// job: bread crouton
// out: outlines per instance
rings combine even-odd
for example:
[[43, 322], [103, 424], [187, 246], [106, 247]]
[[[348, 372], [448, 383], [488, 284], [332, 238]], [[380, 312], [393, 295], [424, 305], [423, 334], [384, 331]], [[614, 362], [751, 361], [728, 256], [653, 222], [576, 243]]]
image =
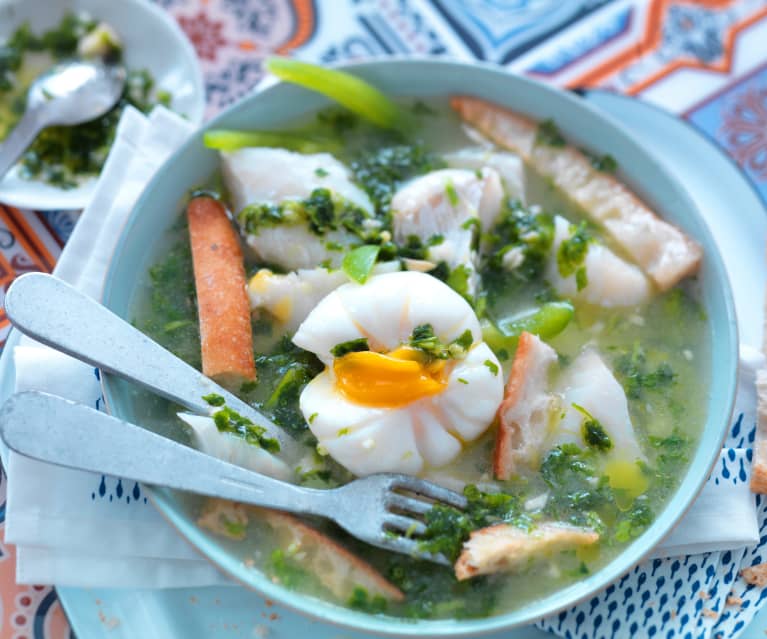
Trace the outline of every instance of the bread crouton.
[[702, 256], [702, 248], [676, 227], [661, 219], [622, 183], [613, 176], [592, 166], [592, 160], [572, 145], [553, 145], [537, 142], [538, 124], [532, 120], [488, 102], [476, 98], [462, 96], [452, 98], [451, 104], [465, 122], [473, 126], [500, 146], [518, 153], [524, 161], [545, 178], [551, 179], [560, 190], [594, 222], [603, 227], [613, 243], [629, 256], [653, 281], [660, 291], [669, 289], [686, 276], [692, 275], [698, 270]]
[[358, 586], [364, 588], [371, 597], [381, 596], [390, 601], [402, 601], [405, 595], [370, 565], [330, 538], [297, 518], [287, 513], [259, 508], [255, 509], [274, 531], [281, 542], [281, 546], [290, 548], [301, 554], [303, 563], [340, 601], [347, 601]]
[[599, 536], [594, 530], [553, 522], [540, 524], [530, 532], [509, 524], [499, 524], [472, 532], [469, 539], [464, 543], [462, 552], [454, 566], [457, 580], [464, 580], [475, 576], [505, 571], [513, 571], [525, 567], [532, 559], [543, 556], [550, 556], [558, 552], [595, 543], [599, 540]]
[[341, 601], [347, 601], [358, 587], [364, 588], [370, 597], [380, 596], [390, 601], [403, 601], [404, 594], [380, 574], [377, 570], [332, 539], [294, 516], [283, 512], [248, 506], [221, 499], [208, 499], [197, 521], [198, 525], [220, 535], [236, 540], [244, 540], [251, 517], [266, 523], [274, 532], [281, 548], [286, 549], [334, 595]]
[[493, 464], [495, 477], [502, 480], [508, 480], [520, 465], [529, 465], [538, 457], [546, 435], [546, 428], [553, 396], [548, 391], [548, 370], [557, 359], [556, 352], [536, 336], [524, 331], [520, 337], [504, 399], [498, 410], [498, 426]]

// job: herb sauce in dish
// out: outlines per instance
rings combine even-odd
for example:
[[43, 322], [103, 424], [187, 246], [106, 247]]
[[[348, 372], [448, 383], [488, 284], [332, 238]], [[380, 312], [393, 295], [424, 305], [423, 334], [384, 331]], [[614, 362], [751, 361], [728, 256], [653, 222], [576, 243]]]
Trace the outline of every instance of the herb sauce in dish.
[[[221, 177], [210, 182], [238, 219], [246, 254], [257, 381], [238, 388], [244, 397], [307, 443], [307, 456], [296, 465], [296, 480], [314, 486], [335, 486], [358, 474], [386, 470], [415, 472], [465, 492], [471, 504], [465, 513], [439, 507], [428, 514], [424, 548], [447, 555], [457, 564], [451, 569], [373, 550], [313, 521], [312, 540], [257, 510], [211, 502], [200, 523], [235, 542], [246, 534], [264, 537], [255, 565], [283, 585], [374, 613], [423, 618], [479, 617], [504, 612], [583, 577], [610, 560], [647, 527], [677, 485], [704, 421], [708, 326], [692, 276], [663, 289], [657, 271], [643, 266], [545, 171], [544, 155], [570, 152], [555, 123], [544, 123], [529, 150], [515, 153], [465, 133], [458, 118], [442, 101], [406, 105], [418, 123], [415, 139], [373, 127], [343, 110], [324, 111], [278, 139], [252, 134], [244, 151], [225, 151]], [[201, 366], [192, 256], [183, 220], [167, 240], [165, 257], [151, 270], [148, 294], [135, 314], [144, 330], [196, 366]], [[330, 547], [327, 535], [368, 562], [356, 575], [359, 583], [373, 571], [401, 593], [401, 598], [375, 580], [344, 588], [316, 569], [317, 552]], [[412, 438], [393, 456], [389, 432], [405, 423]], [[615, 162], [594, 159], [595, 170], [608, 176]], [[379, 388], [414, 392], [397, 402]], [[483, 424], [477, 431], [463, 429], [476, 419]], [[491, 411], [477, 409], [484, 400], [496, 404]], [[389, 468], [367, 464], [370, 457]], [[200, 444], [193, 426], [189, 438]]]
[[[87, 57], [99, 57], [109, 62], [119, 62], [122, 57], [122, 45], [116, 31], [108, 24], [98, 22], [89, 15], [68, 13], [56, 27], [39, 35], [32, 32], [28, 24], [22, 24], [5, 43], [0, 43], [0, 141], [6, 138], [25, 110], [27, 91], [31, 82], [57, 60], [78, 56]], [[157, 104], [170, 104], [171, 95], [155, 89], [152, 75], [147, 70], [129, 69], [124, 93], [114, 108], [96, 120], [72, 127], [50, 127], [41, 132], [20, 161], [20, 175], [26, 179], [40, 180], [60, 188], [69, 189], [76, 187], [81, 178], [96, 175], [100, 172], [114, 138], [116, 127], [123, 109], [130, 105], [146, 113]]]

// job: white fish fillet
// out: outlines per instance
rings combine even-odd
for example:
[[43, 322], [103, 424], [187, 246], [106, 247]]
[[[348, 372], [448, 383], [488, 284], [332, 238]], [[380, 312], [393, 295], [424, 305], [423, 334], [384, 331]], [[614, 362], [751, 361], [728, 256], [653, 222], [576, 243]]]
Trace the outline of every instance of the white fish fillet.
[[235, 435], [219, 431], [211, 417], [180, 412], [177, 416], [190, 426], [194, 447], [209, 455], [228, 462], [275, 478], [289, 481], [293, 475], [292, 470], [279, 458]]
[[470, 222], [477, 218], [482, 228], [488, 228], [500, 213], [503, 197], [503, 190], [498, 173], [494, 169], [484, 168], [479, 173], [461, 169], [446, 169], [432, 172], [409, 181], [394, 194], [391, 205], [393, 218], [394, 240], [403, 245], [409, 236], [416, 236], [425, 243], [435, 236], [442, 236], [442, 242], [430, 248], [427, 256], [429, 260], [436, 262], [444, 261], [452, 268], [462, 265], [470, 270], [469, 294], [473, 295], [478, 282], [476, 271], [476, 252], [472, 249], [477, 230]]
[[[320, 267], [312, 269], [301, 269], [285, 274], [276, 274], [268, 269], [260, 269], [248, 281], [248, 292], [251, 309], [257, 311], [265, 311], [280, 324], [280, 328], [292, 334], [304, 320], [319, 301], [332, 291], [350, 280], [343, 270], [333, 270]], [[373, 270], [373, 274], [400, 271], [400, 262], [377, 263]]]
[[[326, 188], [342, 196], [372, 215], [373, 207], [367, 195], [352, 181], [349, 169], [330, 154], [302, 154], [282, 149], [257, 147], [221, 153], [223, 176], [237, 213], [249, 204], [278, 204], [287, 200], [306, 199], [315, 188]], [[254, 234], [247, 234], [246, 241], [261, 262], [278, 265], [288, 270], [311, 268], [328, 261], [332, 267], [338, 267], [348, 246], [359, 242], [359, 238], [344, 230], [331, 231], [323, 236], [313, 234], [305, 224], [267, 227]], [[329, 247], [337, 245], [333, 251]]]
[[461, 169], [480, 170], [486, 167], [494, 169], [500, 176], [503, 188], [507, 197], [525, 202], [525, 187], [524, 164], [519, 156], [511, 152], [494, 150], [484, 147], [474, 147], [447, 154], [443, 156], [449, 167]]
[[545, 274], [546, 279], [552, 284], [559, 294], [570, 298], [605, 307], [618, 307], [639, 305], [649, 300], [652, 293], [652, 284], [638, 267], [621, 259], [606, 246], [598, 242], [589, 243], [583, 265], [586, 270], [588, 284], [580, 291], [577, 290], [575, 273], [565, 278], [561, 276], [557, 263], [557, 253], [563, 241], [569, 239], [572, 235], [570, 222], [561, 216], [556, 216], [554, 237], [551, 251]]
[[345, 165], [328, 153], [304, 154], [277, 148], [252, 147], [221, 153], [223, 175], [236, 212], [252, 203], [270, 203], [277, 204], [283, 201], [307, 198], [315, 188], [328, 188], [370, 213], [374, 210], [372, 204], [362, 189], [353, 182], [350, 171]]
[[627, 399], [623, 389], [598, 353], [592, 349], [587, 349], [576, 358], [564, 372], [556, 385], [555, 392], [562, 397], [562, 411], [564, 415], [556, 425], [549, 447], [567, 443], [574, 443], [583, 448], [586, 446], [582, 434], [583, 414], [572, 406], [576, 404], [582, 407], [601, 423], [613, 443], [613, 448], [608, 452], [609, 457], [626, 461], [645, 460], [644, 455], [639, 444], [630, 418]]

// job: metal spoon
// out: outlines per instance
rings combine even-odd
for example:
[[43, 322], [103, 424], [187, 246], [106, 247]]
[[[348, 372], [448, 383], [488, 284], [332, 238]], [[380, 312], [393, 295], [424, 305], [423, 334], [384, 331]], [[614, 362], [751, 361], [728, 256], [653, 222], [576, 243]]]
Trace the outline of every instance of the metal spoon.
[[75, 61], [59, 63], [37, 78], [32, 84], [28, 92], [27, 109], [18, 124], [0, 146], [0, 179], [6, 174], [43, 128], [54, 125], [75, 125], [92, 120], [104, 114], [114, 106], [122, 94], [126, 79], [124, 67], [106, 65], [97, 61]]

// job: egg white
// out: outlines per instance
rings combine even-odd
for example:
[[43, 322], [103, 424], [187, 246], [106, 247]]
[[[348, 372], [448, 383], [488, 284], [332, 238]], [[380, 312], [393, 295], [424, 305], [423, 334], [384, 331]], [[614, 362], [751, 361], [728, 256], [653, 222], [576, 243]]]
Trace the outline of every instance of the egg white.
[[[349, 283], [338, 288], [323, 299], [300, 326], [293, 339], [297, 345], [316, 354], [328, 367], [305, 387], [300, 398], [300, 409], [322, 449], [353, 473], [360, 476], [381, 472], [399, 472], [414, 474], [450, 463], [462, 450], [463, 444], [479, 437], [491, 424], [503, 395], [503, 382], [500, 363], [482, 340], [479, 323], [471, 306], [459, 295], [442, 282], [426, 274], [415, 272], [398, 272], [374, 276], [364, 285]], [[449, 343], [469, 329], [474, 342], [464, 358], [450, 362], [445, 389], [438, 394], [424, 397], [399, 408], [363, 406], [347, 398], [337, 388], [331, 351], [338, 343], [366, 337], [372, 351], [390, 352], [408, 341], [414, 328], [429, 323], [442, 343]]]

